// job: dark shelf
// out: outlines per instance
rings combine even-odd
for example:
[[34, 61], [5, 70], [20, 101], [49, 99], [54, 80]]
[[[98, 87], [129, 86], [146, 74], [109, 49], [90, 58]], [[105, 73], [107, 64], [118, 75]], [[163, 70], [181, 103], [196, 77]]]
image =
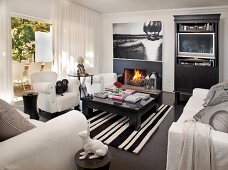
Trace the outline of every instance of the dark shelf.
[[[191, 95], [194, 88], [209, 88], [213, 85], [219, 82], [219, 62], [218, 39], [218, 33], [219, 35], [218, 29], [220, 17], [220, 14], [207, 14], [203, 15], [174, 15], [176, 37], [175, 42], [175, 86], [174, 91], [176, 95], [177, 104], [181, 94], [186, 95]], [[178, 33], [193, 33], [189, 35], [200, 33], [213, 33], [214, 35], [213, 42], [214, 58], [204, 57], [199, 54], [199, 56], [190, 56], [184, 57], [178, 56]]]

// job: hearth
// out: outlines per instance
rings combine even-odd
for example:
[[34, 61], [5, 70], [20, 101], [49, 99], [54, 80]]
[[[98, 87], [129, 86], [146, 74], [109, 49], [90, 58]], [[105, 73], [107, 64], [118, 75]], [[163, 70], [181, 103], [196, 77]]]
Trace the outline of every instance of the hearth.
[[146, 70], [140, 69], [131, 69], [125, 68], [124, 71], [124, 84], [127, 85], [140, 86], [141, 88], [144, 84], [144, 80], [146, 76]]

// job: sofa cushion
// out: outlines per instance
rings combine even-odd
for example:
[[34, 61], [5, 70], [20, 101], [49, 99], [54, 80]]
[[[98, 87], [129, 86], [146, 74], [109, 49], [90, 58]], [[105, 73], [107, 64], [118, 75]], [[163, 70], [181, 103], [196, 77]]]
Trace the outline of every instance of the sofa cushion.
[[209, 101], [212, 99], [216, 92], [216, 91], [223, 90], [228, 90], [228, 81], [224, 81], [226, 82], [219, 83], [211, 87], [207, 95], [208, 96], [204, 99], [205, 101], [204, 106], [207, 106]]
[[0, 99], [0, 141], [3, 141], [20, 134], [31, 129], [35, 127], [32, 123], [31, 123], [25, 118], [12, 106], [6, 102]]
[[212, 97], [210, 99], [207, 104], [207, 106], [213, 106], [218, 104], [223, 103], [227, 101], [228, 101], [228, 90], [220, 89], [221, 90], [214, 91], [214, 93]]
[[226, 102], [213, 106], [208, 106], [201, 110], [195, 115], [193, 116], [195, 120], [199, 121], [203, 123], [209, 124], [216, 130], [224, 132], [228, 132], [228, 102]]

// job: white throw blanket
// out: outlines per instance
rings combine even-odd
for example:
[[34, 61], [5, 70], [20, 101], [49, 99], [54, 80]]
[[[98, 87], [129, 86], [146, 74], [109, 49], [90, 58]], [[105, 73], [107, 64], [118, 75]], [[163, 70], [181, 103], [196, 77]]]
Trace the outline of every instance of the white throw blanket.
[[184, 135], [185, 133], [184, 142], [182, 147], [182, 151], [178, 170], [215, 170], [214, 165], [213, 151], [213, 147], [211, 139], [211, 128], [209, 125], [200, 123], [193, 120], [184, 123]]

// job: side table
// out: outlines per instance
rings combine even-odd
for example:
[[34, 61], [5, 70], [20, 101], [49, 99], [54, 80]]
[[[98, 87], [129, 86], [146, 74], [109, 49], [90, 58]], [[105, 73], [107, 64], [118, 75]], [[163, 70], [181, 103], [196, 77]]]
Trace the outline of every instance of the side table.
[[110, 151], [108, 151], [106, 155], [103, 157], [101, 157], [93, 159], [89, 159], [90, 154], [87, 155], [86, 159], [82, 160], [79, 159], [80, 155], [80, 153], [84, 151], [82, 148], [81, 150], [79, 150], [76, 154], [74, 159], [75, 161], [76, 167], [77, 165], [77, 170], [109, 170], [110, 163], [112, 158]]
[[[87, 96], [85, 91], [83, 87], [85, 84], [85, 80], [87, 77], [91, 77], [91, 84], [93, 84], [93, 75], [91, 74], [87, 74], [83, 75], [77, 74], [73, 75], [75, 74], [70, 74], [67, 76], [72, 77], [77, 77], [80, 83], [79, 90], [80, 96], [80, 100], [82, 96], [81, 93], [82, 90], [84, 96]], [[81, 83], [81, 78], [83, 78], [82, 82]]]
[[37, 103], [38, 93], [36, 92], [25, 92], [22, 94], [24, 106], [24, 113], [25, 113], [29, 114], [31, 119], [34, 119], [39, 120], [39, 115], [37, 109]]

